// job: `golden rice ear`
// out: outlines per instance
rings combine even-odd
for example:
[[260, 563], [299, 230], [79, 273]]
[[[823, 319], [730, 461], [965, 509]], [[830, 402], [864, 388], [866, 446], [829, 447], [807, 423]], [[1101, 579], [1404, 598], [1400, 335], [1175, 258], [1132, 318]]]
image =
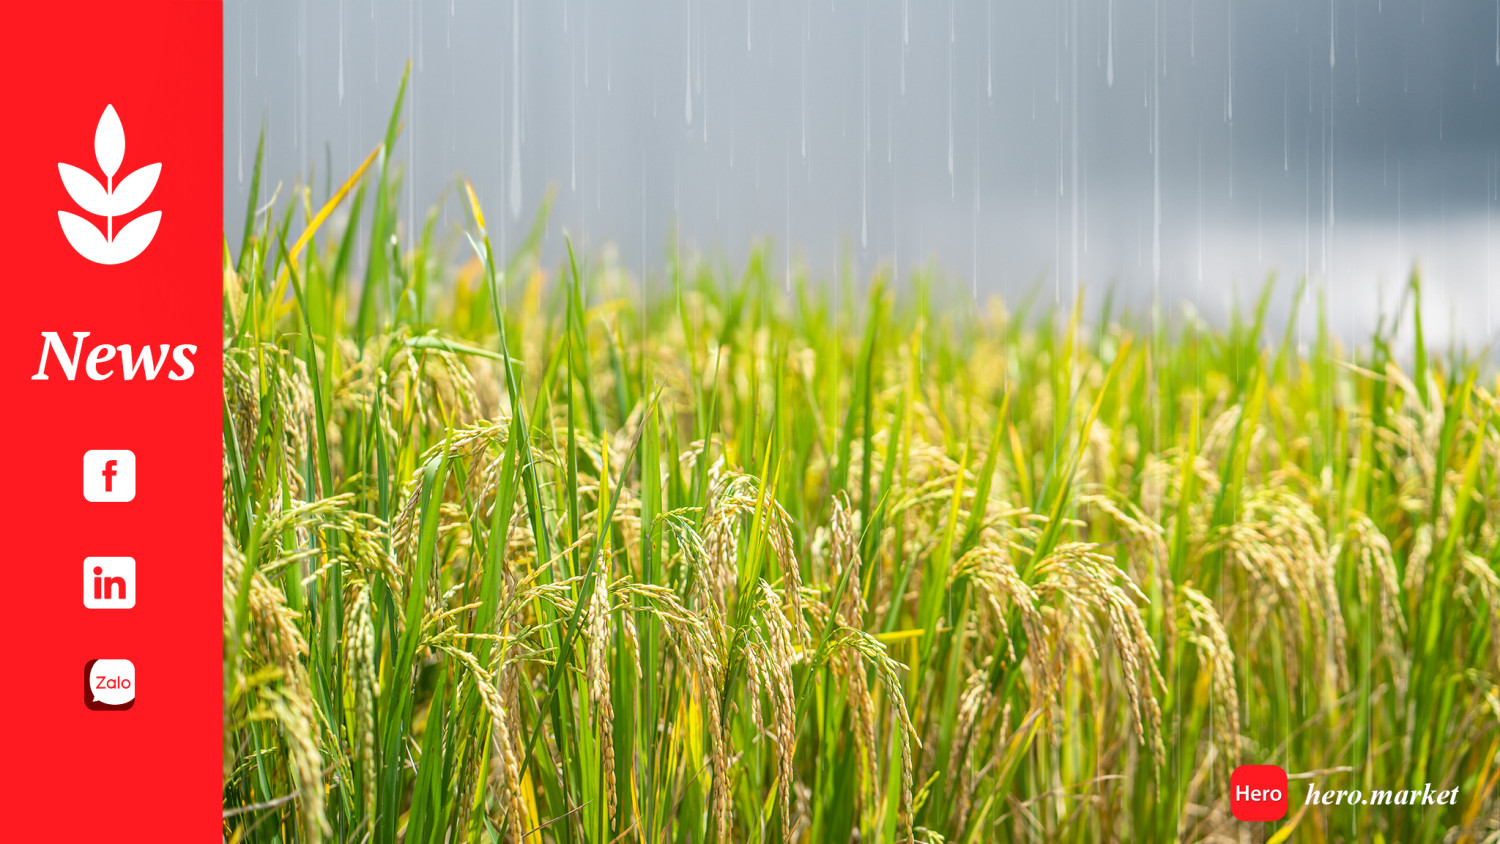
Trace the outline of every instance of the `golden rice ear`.
[[[1222, 527], [1206, 540], [1207, 548], [1224, 553], [1227, 567], [1243, 572], [1255, 594], [1251, 609], [1259, 618], [1275, 611], [1282, 623], [1299, 635], [1286, 638], [1285, 669], [1299, 674], [1305, 670], [1342, 688], [1348, 677], [1346, 630], [1336, 580], [1335, 562], [1321, 517], [1301, 490], [1312, 486], [1312, 481], [1289, 467], [1272, 475], [1267, 483], [1247, 489], [1239, 519]], [[1306, 664], [1301, 649], [1292, 643], [1299, 639], [1310, 640], [1321, 657]]]
[[1097, 662], [1098, 655], [1092, 644], [1093, 631], [1108, 636], [1119, 660], [1138, 744], [1150, 746], [1158, 764], [1164, 763], [1160, 704], [1156, 695], [1156, 689], [1165, 689], [1165, 681], [1160, 673], [1158, 653], [1138, 608], [1147, 601], [1139, 589], [1109, 558], [1098, 552], [1097, 546], [1087, 543], [1064, 543], [1035, 566], [1036, 592], [1043, 601], [1057, 600], [1078, 623], [1078, 629], [1090, 637], [1090, 657]]
[[1227, 776], [1240, 761], [1240, 701], [1235, 673], [1236, 658], [1225, 627], [1212, 601], [1191, 586], [1183, 585], [1177, 593], [1175, 614], [1181, 617], [1179, 623], [1187, 630], [1186, 639], [1199, 650], [1201, 660], [1210, 667], [1212, 705], [1220, 757], [1223, 763], [1222, 773]]
[[360, 795], [367, 817], [374, 817], [376, 806], [375, 717], [378, 688], [377, 668], [375, 664], [375, 635], [371, 613], [369, 589], [364, 582], [354, 584], [345, 625], [345, 663], [352, 694], [353, 718], [348, 737], [360, 778]]
[[238, 606], [241, 589], [248, 587], [246, 629], [235, 630], [235, 613], [225, 612], [226, 638], [235, 638], [241, 647], [225, 649], [238, 657], [234, 665], [226, 665], [226, 676], [233, 678], [233, 685], [226, 685], [226, 692], [237, 699], [225, 701], [226, 710], [233, 710], [240, 694], [249, 692], [253, 674], [255, 706], [248, 717], [263, 717], [274, 722], [285, 743], [286, 765], [298, 795], [298, 816], [303, 837], [316, 843], [332, 831], [326, 817], [323, 795], [323, 751], [310, 678], [303, 663], [307, 647], [283, 591], [268, 580], [264, 572], [280, 567], [276, 559], [252, 572], [247, 583], [244, 577], [247, 562], [226, 530], [224, 545], [224, 586], [226, 607]]
[[616, 785], [615, 781], [614, 722], [609, 665], [611, 637], [610, 623], [612, 602], [605, 573], [601, 570], [595, 577], [588, 617], [587, 682], [590, 706], [598, 733], [601, 754], [600, 763], [604, 776], [604, 793], [608, 802], [607, 813], [611, 818], [615, 815]]

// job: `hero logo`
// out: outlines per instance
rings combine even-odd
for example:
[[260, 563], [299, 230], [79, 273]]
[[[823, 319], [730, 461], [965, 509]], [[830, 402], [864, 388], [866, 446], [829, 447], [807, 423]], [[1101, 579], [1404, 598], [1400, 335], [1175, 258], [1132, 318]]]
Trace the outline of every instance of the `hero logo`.
[[115, 231], [114, 218], [132, 213], [148, 199], [156, 185], [162, 165], [155, 163], [139, 168], [115, 183], [114, 177], [124, 158], [125, 136], [120, 119], [112, 105], [108, 105], [99, 119], [93, 139], [96, 161], [105, 178], [104, 185], [90, 172], [65, 163], [57, 164], [64, 187], [75, 203], [90, 214], [105, 218], [106, 226], [103, 232], [92, 222], [66, 211], [58, 211], [58, 218], [67, 240], [78, 253], [92, 262], [105, 265], [121, 264], [135, 258], [151, 243], [160, 222], [161, 212], [155, 211], [140, 215]]
[[1260, 822], [1278, 821], [1286, 816], [1288, 803], [1288, 774], [1279, 765], [1239, 765], [1231, 774], [1231, 810], [1234, 817], [1241, 821]]
[[[165, 369], [169, 380], [180, 381], [190, 379], [195, 372], [192, 357], [199, 349], [193, 344], [159, 344], [155, 352], [150, 344], [143, 344], [138, 350], [128, 344], [96, 344], [84, 356], [83, 343], [91, 332], [73, 331], [74, 342], [71, 354], [56, 331], [41, 332], [43, 344], [38, 370], [30, 380], [49, 380], [48, 369], [49, 360], [55, 356], [59, 368], [67, 380], [75, 381], [81, 361], [85, 375], [89, 380], [102, 381], [110, 379], [118, 372], [126, 382], [140, 377], [151, 382]], [[169, 357], [172, 365], [167, 367]]]

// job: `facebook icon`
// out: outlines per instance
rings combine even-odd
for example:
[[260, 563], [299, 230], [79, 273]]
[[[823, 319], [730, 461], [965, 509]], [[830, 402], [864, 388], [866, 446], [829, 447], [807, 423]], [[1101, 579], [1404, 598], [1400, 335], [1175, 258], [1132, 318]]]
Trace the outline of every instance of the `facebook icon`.
[[92, 502], [127, 502], [133, 500], [135, 493], [135, 456], [130, 450], [90, 450], [84, 454], [83, 487], [85, 499]]

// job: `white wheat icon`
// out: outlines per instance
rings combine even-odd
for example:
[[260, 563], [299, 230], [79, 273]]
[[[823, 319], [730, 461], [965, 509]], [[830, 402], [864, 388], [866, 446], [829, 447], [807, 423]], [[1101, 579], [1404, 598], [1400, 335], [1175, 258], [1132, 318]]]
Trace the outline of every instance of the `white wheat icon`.
[[138, 216], [115, 232], [113, 218], [130, 214], [148, 199], [157, 183], [162, 164], [154, 163], [136, 170], [115, 183], [113, 179], [124, 157], [125, 138], [121, 121], [112, 105], [108, 105], [99, 119], [95, 134], [94, 145], [97, 164], [106, 177], [103, 185], [90, 173], [66, 163], [58, 163], [60, 177], [69, 195], [85, 212], [106, 218], [106, 228], [102, 233], [96, 225], [77, 215], [64, 211], [58, 211], [59, 222], [68, 241], [80, 255], [96, 263], [110, 265], [124, 263], [138, 256], [152, 241], [160, 223], [161, 211], [156, 211]]

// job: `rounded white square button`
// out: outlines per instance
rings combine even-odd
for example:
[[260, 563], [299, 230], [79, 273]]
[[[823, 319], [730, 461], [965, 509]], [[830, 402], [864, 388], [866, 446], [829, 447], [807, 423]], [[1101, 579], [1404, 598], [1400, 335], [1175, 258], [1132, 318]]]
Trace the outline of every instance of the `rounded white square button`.
[[83, 463], [83, 490], [85, 499], [92, 502], [127, 502], [133, 500], [135, 493], [135, 456], [130, 450], [90, 450], [85, 453]]
[[84, 559], [84, 581], [83, 604], [88, 609], [128, 609], [134, 607], [136, 596], [136, 561], [130, 557], [89, 557]]

